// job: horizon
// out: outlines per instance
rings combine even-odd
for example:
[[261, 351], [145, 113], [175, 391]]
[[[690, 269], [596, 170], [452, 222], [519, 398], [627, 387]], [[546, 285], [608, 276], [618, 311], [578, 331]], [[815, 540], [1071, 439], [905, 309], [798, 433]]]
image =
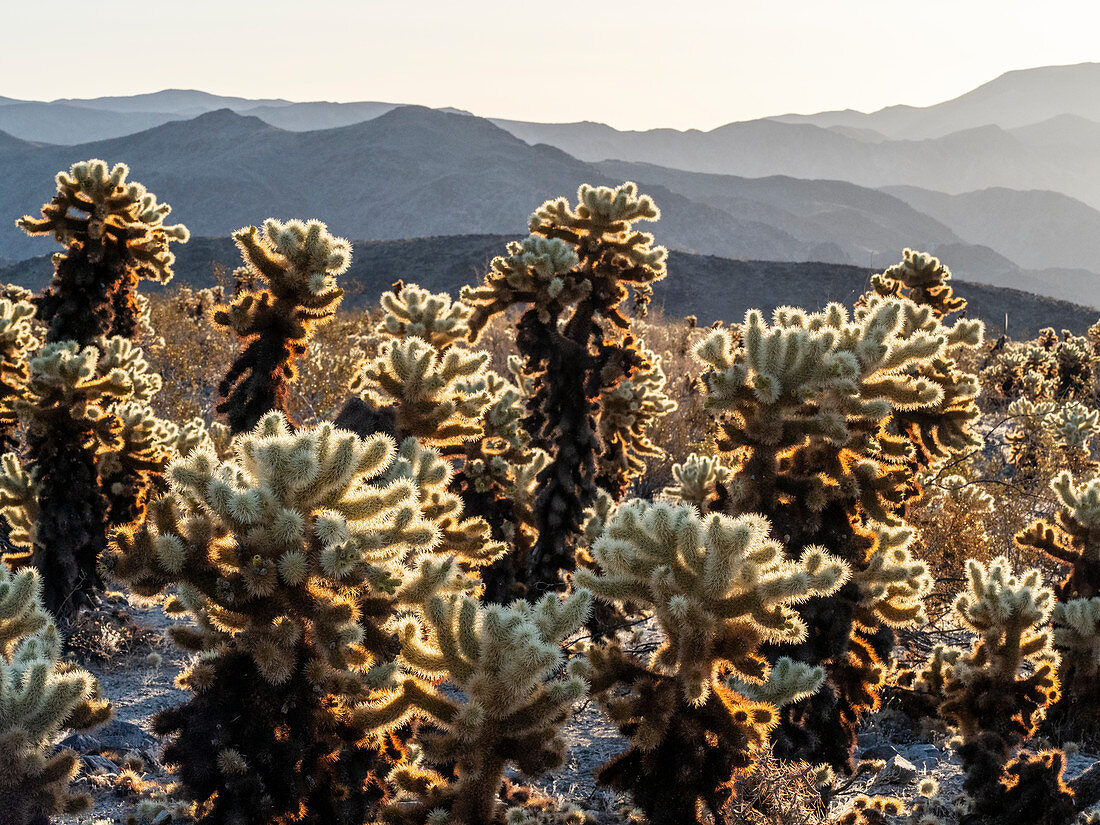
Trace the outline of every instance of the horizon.
[[[727, 123], [767, 117], [848, 109], [869, 113], [893, 105], [923, 107], [950, 100], [1011, 71], [1100, 60], [1091, 34], [1100, 14], [1069, 0], [1055, 0], [1038, 13], [1025, 0], [975, 0], [962, 8], [945, 0], [932, 0], [917, 10], [897, 4], [852, 0], [824, 7], [810, 0], [740, 6], [695, 0], [670, 10], [655, 0], [637, 0], [628, 16], [569, 0], [540, 15], [501, 0], [484, 0], [457, 8], [440, 0], [428, 0], [412, 11], [392, 3], [321, 0], [306, 14], [288, 0], [230, 3], [196, 0], [185, 8], [150, 6], [129, 0], [106, 0], [114, 38], [145, 55], [138, 82], [114, 79], [109, 89], [96, 74], [73, 75], [66, 61], [42, 61], [54, 44], [56, 21], [67, 7], [80, 19], [76, 0], [60, 0], [49, 7], [16, 8], [0, 53], [0, 71], [21, 81], [2, 93], [20, 100], [47, 101], [148, 94], [150, 88], [206, 91], [215, 95], [342, 103], [368, 101], [466, 110], [481, 117], [546, 123], [597, 122], [628, 131], [661, 128], [709, 130]], [[589, 21], [578, 34], [575, 20]]]

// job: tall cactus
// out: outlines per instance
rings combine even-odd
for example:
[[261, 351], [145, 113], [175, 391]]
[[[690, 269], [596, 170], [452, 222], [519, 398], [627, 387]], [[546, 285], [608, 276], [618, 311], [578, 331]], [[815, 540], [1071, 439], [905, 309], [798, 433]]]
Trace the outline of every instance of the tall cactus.
[[[461, 575], [462, 554], [442, 544], [450, 511], [431, 522], [424, 507], [446, 483], [445, 475], [395, 468], [393, 442], [382, 434], [363, 439], [327, 424], [293, 434], [281, 414], [271, 413], [252, 432], [234, 440], [235, 458], [225, 463], [204, 449], [171, 464], [171, 494], [153, 505], [144, 524], [118, 533], [113, 559], [115, 573], [141, 595], [151, 596], [175, 586], [179, 595], [169, 607], [189, 613], [197, 626], [172, 628], [173, 640], [200, 655], [179, 683], [195, 693], [184, 706], [161, 713], [154, 722], [157, 732], [172, 737], [165, 758], [179, 765], [184, 788], [199, 801], [203, 823], [268, 822], [363, 823], [387, 794], [382, 780], [395, 754], [382, 754], [388, 727], [370, 724], [370, 707], [386, 698], [405, 678], [395, 660], [400, 648], [389, 625], [437, 592], [466, 592], [473, 585]], [[427, 552], [437, 546], [446, 556]]]
[[174, 256], [168, 247], [171, 242], [187, 242], [189, 234], [185, 226], [163, 224], [171, 208], [158, 200], [139, 183], [126, 181], [130, 168], [121, 163], [108, 170], [107, 163], [95, 159], [73, 165], [69, 171], [57, 174], [57, 192], [53, 199], [42, 207], [42, 218], [24, 217], [17, 224], [30, 235], [51, 235], [67, 249], [54, 256], [55, 272], [53, 281], [39, 300], [39, 316], [48, 327], [47, 342], [73, 340], [82, 346], [92, 344], [99, 336], [135, 337], [138, 330], [137, 284], [142, 277], [163, 284], [171, 279]]
[[71, 794], [68, 785], [78, 769], [78, 756], [70, 749], [55, 750], [52, 742], [61, 729], [88, 730], [110, 718], [111, 705], [101, 697], [96, 679], [80, 668], [60, 661], [60, 636], [49, 614], [43, 609], [39, 598], [40, 576], [32, 568], [13, 574], [0, 562], [0, 765], [0, 793], [1, 819], [10, 825], [46, 825], [51, 815], [76, 813], [90, 806], [91, 798], [85, 794]]
[[[808, 600], [799, 610], [811, 630], [790, 656], [811, 665], [824, 664], [828, 678], [823, 689], [807, 700], [785, 707], [776, 740], [777, 753], [848, 769], [858, 717], [877, 706], [883, 675], [882, 661], [893, 645], [892, 627], [919, 619], [919, 601], [931, 584], [925, 568], [910, 557], [903, 536], [874, 529], [873, 523], [900, 525], [898, 514], [911, 490], [905, 461], [914, 455], [907, 437], [886, 428], [892, 413], [933, 407], [942, 400], [942, 386], [920, 374], [919, 365], [942, 356], [949, 337], [930, 323], [931, 311], [907, 301], [874, 299], [851, 315], [837, 303], [814, 315], [787, 307], [776, 309], [772, 325], [751, 310], [739, 330], [717, 330], [700, 344], [695, 354], [708, 368], [703, 375], [708, 407], [720, 416], [717, 445], [732, 472], [725, 486], [725, 509], [732, 514], [758, 512], [770, 519], [774, 533], [797, 557], [808, 547], [823, 546], [851, 566], [852, 578], [835, 597]], [[884, 582], [889, 596], [885, 605], [879, 594]]]
[[770, 524], [760, 516], [710, 516], [703, 520], [693, 508], [633, 500], [618, 508], [591, 550], [601, 572], [578, 570], [575, 582], [609, 603], [631, 603], [654, 614], [666, 639], [648, 661], [626, 652], [616, 642], [591, 649], [592, 691], [621, 731], [631, 738], [631, 748], [600, 770], [600, 781], [630, 792], [654, 825], [680, 825], [705, 821], [701, 809], [716, 817], [731, 794], [734, 774], [749, 768], [778, 718], [776, 705], [790, 703], [819, 689], [825, 677], [824, 669], [782, 659], [770, 668], [760, 649], [765, 642], [791, 644], [804, 639], [808, 630], [793, 607], [811, 597], [834, 594], [849, 575], [848, 566], [819, 549], [807, 548], [798, 562], [786, 558], [780, 545], [768, 537]]
[[[660, 213], [650, 197], [639, 195], [635, 184], [629, 182], [616, 188], [580, 186], [576, 208], [562, 198], [545, 202], [529, 219], [530, 237], [508, 245], [508, 254], [495, 259], [482, 287], [464, 289], [463, 300], [475, 307], [469, 322], [472, 337], [476, 337], [490, 317], [516, 305], [527, 308], [518, 325], [517, 343], [534, 386], [525, 427], [538, 447], [546, 450], [552, 459], [540, 476], [541, 490], [535, 507], [539, 537], [532, 550], [525, 577], [534, 592], [561, 586], [560, 574], [575, 567], [574, 545], [581, 530], [585, 509], [594, 501], [599, 484], [599, 457], [604, 447], [599, 433], [600, 397], [653, 366], [639, 347], [621, 307], [630, 289], [645, 289], [665, 276], [666, 249], [654, 245], [652, 235], [633, 228], [637, 222], [657, 220]], [[627, 463], [604, 479], [616, 497], [621, 496], [629, 479]]]
[[232, 329], [245, 345], [218, 388], [223, 400], [216, 409], [226, 417], [234, 435], [252, 430], [265, 414], [274, 410], [287, 414], [287, 388], [297, 375], [296, 360], [305, 353], [307, 342], [316, 327], [331, 320], [344, 292], [336, 286], [335, 277], [346, 271], [351, 263], [351, 244], [330, 234], [321, 221], [302, 222], [295, 220], [284, 223], [269, 218], [261, 228], [247, 227], [233, 234], [246, 263], [242, 274], [267, 286], [242, 291], [227, 305], [215, 306], [213, 318], [216, 323]]

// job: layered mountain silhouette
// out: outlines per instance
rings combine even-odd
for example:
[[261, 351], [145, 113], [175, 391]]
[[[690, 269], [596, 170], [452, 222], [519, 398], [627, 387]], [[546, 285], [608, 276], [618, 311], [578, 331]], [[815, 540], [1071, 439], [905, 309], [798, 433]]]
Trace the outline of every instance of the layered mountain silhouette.
[[[1100, 63], [1013, 71], [951, 101], [928, 107], [897, 106], [866, 114], [849, 110], [733, 123], [709, 131], [660, 129], [627, 133], [599, 123], [543, 124], [481, 118], [466, 113], [379, 102], [341, 103], [231, 98], [190, 90], [169, 90], [143, 95], [36, 102], [0, 97], [0, 169], [7, 183], [0, 191], [0, 215], [32, 213], [49, 197], [55, 171], [92, 156], [125, 163], [198, 235], [220, 236], [266, 217], [322, 217], [340, 234], [371, 240], [477, 233], [524, 234], [526, 216], [547, 197], [572, 196], [580, 182], [612, 184], [635, 179], [659, 201], [664, 218], [653, 228], [660, 242], [683, 252], [750, 260], [803, 261], [882, 267], [911, 245], [938, 253], [962, 278], [1035, 291], [1100, 307], [1100, 235]], [[27, 239], [7, 221], [0, 221], [0, 260], [42, 255], [44, 241]]]

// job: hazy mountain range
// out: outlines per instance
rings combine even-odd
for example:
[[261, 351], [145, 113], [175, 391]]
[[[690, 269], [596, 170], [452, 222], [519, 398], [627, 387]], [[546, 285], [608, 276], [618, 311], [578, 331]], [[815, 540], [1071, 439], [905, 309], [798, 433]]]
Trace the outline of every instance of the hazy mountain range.
[[341, 103], [252, 100], [176, 90], [126, 97], [40, 102], [0, 98], [0, 216], [0, 259], [17, 260], [47, 253], [48, 242], [24, 237], [11, 222], [49, 198], [55, 171], [90, 156], [126, 163], [197, 235], [220, 236], [269, 216], [324, 218], [341, 235], [372, 240], [478, 233], [524, 234], [527, 214], [546, 198], [573, 194], [579, 182], [614, 184], [632, 178], [655, 197], [664, 215], [652, 231], [674, 250], [739, 259], [819, 262], [880, 267], [896, 260], [905, 245], [939, 253], [960, 277], [1100, 305], [1100, 63], [1010, 72], [956, 99], [925, 108], [897, 106], [866, 114], [848, 110], [732, 123], [710, 131], [658, 129], [626, 133], [598, 123], [542, 124], [486, 119], [466, 113], [378, 102]]

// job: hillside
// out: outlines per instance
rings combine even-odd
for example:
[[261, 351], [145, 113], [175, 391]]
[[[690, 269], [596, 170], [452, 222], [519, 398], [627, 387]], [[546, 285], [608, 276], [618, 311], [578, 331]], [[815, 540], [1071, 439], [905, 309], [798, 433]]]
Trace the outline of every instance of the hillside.
[[[695, 315], [703, 325], [716, 321], [739, 322], [749, 308], [760, 308], [769, 313], [780, 305], [796, 305], [815, 310], [834, 300], [850, 305], [866, 290], [872, 270], [863, 267], [818, 263], [791, 263], [737, 260], [671, 251], [668, 277], [655, 285], [654, 303], [673, 316]], [[457, 294], [462, 285], [480, 281], [493, 257], [503, 253], [511, 235], [466, 235], [354, 243], [353, 265], [341, 281], [345, 288], [347, 305], [360, 306], [374, 301], [397, 280], [418, 283], [429, 289]], [[1045, 325], [1083, 332], [1097, 320], [1098, 310], [1013, 289], [960, 281], [956, 289], [970, 300], [969, 316], [984, 319], [992, 336], [1003, 331], [1006, 314], [1010, 333], [1016, 337], [1030, 336]], [[215, 273], [220, 269], [223, 283], [230, 285], [230, 272], [240, 264], [240, 255], [230, 238], [195, 238], [177, 249], [176, 276], [172, 285], [186, 284], [200, 289], [217, 284]], [[53, 268], [47, 255], [0, 268], [0, 282], [12, 282], [38, 291], [47, 283]]]

